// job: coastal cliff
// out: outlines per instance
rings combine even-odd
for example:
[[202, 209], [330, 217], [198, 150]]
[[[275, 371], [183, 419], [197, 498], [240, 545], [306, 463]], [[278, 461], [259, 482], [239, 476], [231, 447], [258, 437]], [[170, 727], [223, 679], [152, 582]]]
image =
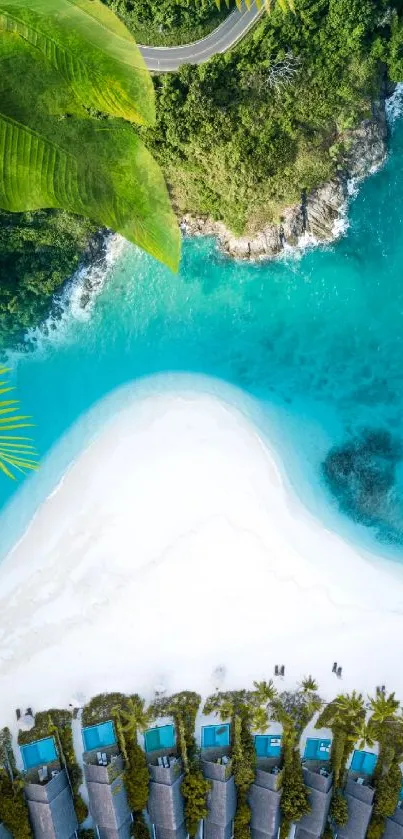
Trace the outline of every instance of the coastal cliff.
[[303, 192], [299, 203], [284, 209], [279, 224], [269, 224], [256, 234], [249, 236], [236, 237], [222, 222], [217, 222], [206, 216], [193, 216], [187, 213], [181, 220], [181, 228], [185, 235], [196, 236], [212, 235], [216, 237], [222, 250], [234, 258], [250, 260], [275, 256], [286, 248], [295, 246], [307, 235], [319, 243], [332, 241], [337, 235], [338, 229], [337, 222], [343, 218], [349, 191], [349, 182], [362, 179], [380, 166], [386, 157], [388, 131], [385, 106], [386, 96], [372, 104], [372, 117], [362, 121], [356, 129], [346, 131], [338, 138], [341, 150], [337, 172], [332, 179], [307, 194]]

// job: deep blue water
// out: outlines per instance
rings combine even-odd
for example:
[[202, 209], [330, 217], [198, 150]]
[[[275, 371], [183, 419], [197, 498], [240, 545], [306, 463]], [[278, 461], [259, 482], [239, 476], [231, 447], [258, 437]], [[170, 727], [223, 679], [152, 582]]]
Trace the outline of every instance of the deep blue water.
[[[403, 123], [398, 121], [393, 128], [388, 161], [383, 169], [365, 181], [349, 209], [349, 233], [331, 247], [311, 249], [300, 256], [254, 265], [236, 263], [220, 255], [211, 239], [185, 240], [180, 274], [176, 276], [130, 247], [115, 266], [88, 319], [68, 318], [54, 336], [17, 361], [16, 376], [24, 408], [35, 416], [37, 443], [42, 457], [85, 411], [118, 386], [154, 373], [177, 371], [201, 373], [227, 381], [257, 398], [268, 420], [267, 430], [281, 453], [290, 480], [312, 511], [374, 550], [403, 557], [403, 366], [402, 362], [403, 312]], [[13, 540], [40, 499], [39, 482], [27, 482], [15, 531], [3, 534], [3, 543]], [[0, 505], [4, 505], [22, 486], [0, 480]]]

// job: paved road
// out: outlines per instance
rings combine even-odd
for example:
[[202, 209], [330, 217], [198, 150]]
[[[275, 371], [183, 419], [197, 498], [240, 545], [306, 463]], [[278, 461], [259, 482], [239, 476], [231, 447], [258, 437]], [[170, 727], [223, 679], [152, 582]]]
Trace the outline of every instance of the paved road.
[[161, 47], [139, 46], [149, 70], [161, 72], [175, 71], [183, 64], [199, 64], [203, 63], [216, 54], [225, 52], [240, 40], [261, 14], [253, 1], [250, 11], [243, 7], [242, 11], [235, 10], [211, 33], [203, 39], [187, 45], [175, 47]]

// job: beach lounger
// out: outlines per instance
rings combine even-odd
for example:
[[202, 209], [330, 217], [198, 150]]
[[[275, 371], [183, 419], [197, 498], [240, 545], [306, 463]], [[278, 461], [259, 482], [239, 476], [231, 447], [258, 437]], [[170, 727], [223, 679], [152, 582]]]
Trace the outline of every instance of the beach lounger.
[[364, 778], [360, 777], [358, 778], [357, 779], [357, 784], [362, 785], [364, 784]]
[[163, 767], [163, 762], [162, 757], [158, 757], [157, 762], [159, 767]]
[[102, 758], [103, 766], [107, 766], [107, 757], [106, 753], [102, 753]]
[[98, 751], [97, 754], [97, 759], [98, 765], [102, 765], [102, 757], [101, 752]]
[[38, 769], [38, 773], [39, 781], [42, 782], [48, 779], [48, 767], [45, 765]]

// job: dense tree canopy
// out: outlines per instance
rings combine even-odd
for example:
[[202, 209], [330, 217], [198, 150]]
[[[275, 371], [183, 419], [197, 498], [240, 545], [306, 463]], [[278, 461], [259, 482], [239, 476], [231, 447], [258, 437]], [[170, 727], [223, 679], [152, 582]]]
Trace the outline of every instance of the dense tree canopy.
[[284, 206], [298, 200], [302, 190], [309, 190], [330, 177], [336, 170], [349, 143], [348, 130], [371, 113], [371, 101], [379, 95], [387, 61], [395, 78], [402, 77], [400, 0], [394, 2], [395, 9], [387, 13], [384, 4], [369, 0], [296, 0], [294, 13], [284, 14], [278, 9], [263, 17], [250, 36], [234, 50], [198, 67], [183, 67], [177, 75], [166, 75], [155, 79], [157, 99], [157, 126], [148, 136], [167, 176], [178, 212], [192, 211], [222, 219], [235, 233], [254, 232], [265, 222], [279, 219]]

